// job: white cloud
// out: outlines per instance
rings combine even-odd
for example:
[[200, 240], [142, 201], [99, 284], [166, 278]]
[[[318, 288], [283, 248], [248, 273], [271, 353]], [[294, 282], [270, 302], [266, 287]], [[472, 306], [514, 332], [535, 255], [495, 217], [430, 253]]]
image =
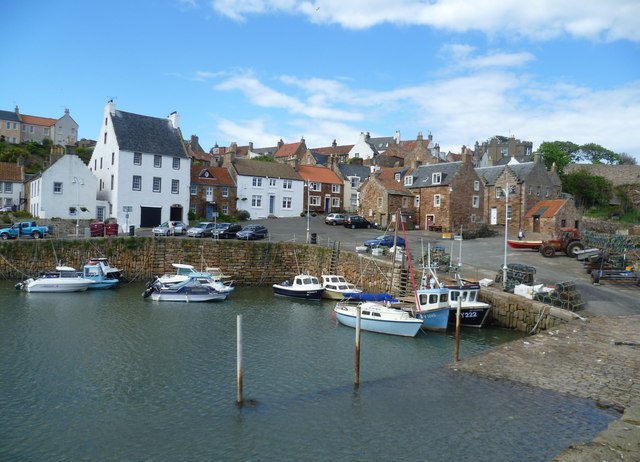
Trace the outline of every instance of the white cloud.
[[532, 0], [525, 2], [518, 0], [438, 0], [427, 2], [420, 0], [317, 0], [211, 0], [210, 4], [215, 11], [237, 21], [244, 21], [248, 16], [274, 13], [297, 14], [305, 16], [310, 22], [317, 23], [337, 24], [347, 29], [363, 29], [386, 23], [405, 25], [427, 26], [447, 31], [463, 32], [476, 31], [492, 36], [505, 35], [512, 37], [522, 36], [537, 40], [547, 40], [565, 35], [604, 41], [623, 39], [640, 42], [640, 28], [637, 21], [640, 16], [640, 3], [636, 0]]

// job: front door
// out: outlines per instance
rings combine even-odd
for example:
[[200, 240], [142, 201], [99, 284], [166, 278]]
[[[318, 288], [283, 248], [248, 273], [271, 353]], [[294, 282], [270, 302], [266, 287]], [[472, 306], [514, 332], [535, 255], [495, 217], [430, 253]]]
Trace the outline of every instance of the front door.
[[540, 232], [540, 216], [534, 215], [533, 218], [533, 232], [538, 233]]
[[330, 197], [328, 196], [326, 197], [325, 198], [324, 213], [329, 213], [330, 211]]
[[492, 225], [496, 225], [498, 224], [497, 207], [491, 207], [490, 214], [490, 224]]
[[269, 197], [269, 214], [272, 215], [274, 214], [275, 206], [275, 196], [271, 195]]

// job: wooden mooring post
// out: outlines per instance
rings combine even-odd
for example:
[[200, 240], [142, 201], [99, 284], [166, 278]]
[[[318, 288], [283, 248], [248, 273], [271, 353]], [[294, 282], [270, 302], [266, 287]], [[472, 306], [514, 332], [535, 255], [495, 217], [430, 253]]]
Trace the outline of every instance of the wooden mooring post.
[[456, 314], [456, 324], [455, 341], [454, 358], [454, 362], [459, 362], [459, 344], [460, 340], [461, 320], [461, 312], [462, 298], [460, 295], [458, 298], [458, 304]]
[[242, 314], [237, 315], [237, 398], [236, 402], [238, 406], [242, 406], [243, 402], [243, 376], [242, 353]]
[[355, 354], [354, 377], [354, 384], [355, 388], [359, 388], [360, 378], [360, 351], [361, 329], [361, 307], [358, 305], [356, 309], [357, 314], [356, 319], [356, 326], [355, 333], [356, 331], [355, 342]]

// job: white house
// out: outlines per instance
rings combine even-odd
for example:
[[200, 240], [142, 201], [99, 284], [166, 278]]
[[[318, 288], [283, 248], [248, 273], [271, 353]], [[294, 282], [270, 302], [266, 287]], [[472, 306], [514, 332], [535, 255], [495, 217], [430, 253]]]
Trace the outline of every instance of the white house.
[[385, 152], [390, 144], [400, 144], [400, 132], [396, 131], [395, 137], [382, 137], [372, 138], [369, 132], [361, 132], [359, 139], [353, 146], [349, 152], [349, 158], [361, 158], [364, 160], [371, 159], [376, 156]]
[[28, 211], [35, 217], [51, 219], [55, 217], [63, 219], [88, 220], [92, 219], [103, 220], [104, 206], [100, 207], [96, 198], [97, 185], [98, 181], [81, 159], [76, 155], [66, 154], [41, 173], [28, 181], [27, 186], [29, 193]]
[[304, 180], [294, 168], [287, 164], [246, 159], [232, 159], [232, 155], [226, 155], [225, 160], [225, 166], [229, 166], [229, 170], [237, 185], [237, 198], [236, 207], [238, 211], [243, 210], [248, 211], [252, 219], [265, 218], [269, 216], [284, 217], [295, 217], [305, 210], [304, 197]]
[[138, 227], [152, 227], [168, 220], [181, 220], [188, 223], [190, 183], [190, 163], [179, 127], [179, 116], [175, 111], [166, 118], [157, 118], [116, 110], [114, 101], [109, 101], [106, 105], [98, 139], [90, 161], [89, 167], [98, 179], [98, 199], [108, 202], [107, 217], [115, 217], [125, 232], [132, 225]]
[[78, 125], [70, 115], [69, 109], [65, 109], [65, 113], [63, 117], [59, 118], [56, 122], [54, 128], [54, 144], [63, 146], [66, 145], [75, 145], [77, 141], [78, 131]]

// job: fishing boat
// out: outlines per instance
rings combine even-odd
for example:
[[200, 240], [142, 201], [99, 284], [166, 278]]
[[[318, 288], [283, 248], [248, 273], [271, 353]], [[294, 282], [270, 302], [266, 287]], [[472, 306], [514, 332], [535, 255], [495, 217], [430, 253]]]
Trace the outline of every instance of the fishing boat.
[[362, 302], [354, 304], [347, 301], [338, 301], [334, 309], [337, 321], [342, 324], [349, 327], [355, 328], [357, 322], [358, 310], [360, 310], [360, 327], [364, 330], [379, 333], [409, 337], [415, 337], [423, 324], [423, 320], [415, 318], [408, 311], [378, 302]]
[[414, 317], [422, 320], [422, 328], [425, 330], [442, 332], [446, 331], [449, 321], [450, 308], [449, 299], [449, 289], [442, 287], [435, 287], [431, 288], [423, 288], [416, 290], [416, 300], [417, 310]]
[[363, 292], [353, 284], [347, 281], [344, 276], [338, 275], [321, 275], [322, 285], [324, 288], [323, 297], [329, 299], [340, 300], [353, 297], [358, 294]]
[[109, 266], [107, 258], [96, 258], [94, 259], [90, 259], [83, 267], [83, 271], [78, 274], [83, 278], [91, 280], [95, 283], [89, 285], [88, 289], [106, 289], [116, 287], [120, 281], [119, 278], [120, 270]]
[[520, 249], [539, 250], [542, 245], [542, 240], [507, 240], [507, 244], [514, 249]]
[[482, 327], [489, 313], [491, 306], [490, 304], [483, 302], [478, 299], [480, 288], [480, 284], [466, 284], [459, 280], [456, 285], [449, 285], [445, 286], [449, 292], [449, 303], [450, 307], [449, 316], [449, 323], [456, 324], [457, 308], [461, 300], [461, 325], [469, 327]]
[[229, 294], [220, 292], [208, 285], [202, 284], [198, 278], [197, 273], [189, 276], [186, 280], [172, 284], [163, 284], [158, 278], [148, 285], [146, 290], [143, 293], [143, 297], [149, 297], [155, 301], [190, 302], [197, 302], [220, 301], [225, 300]]
[[317, 277], [306, 274], [299, 274], [294, 277], [293, 283], [291, 283], [287, 280], [280, 283], [272, 285], [275, 294], [295, 298], [317, 300], [321, 298], [324, 291], [324, 287], [319, 281]]
[[20, 283], [16, 284], [16, 288], [27, 292], [36, 293], [62, 293], [86, 291], [94, 282], [93, 280], [84, 278], [80, 276], [75, 268], [64, 266], [57, 266], [55, 271], [43, 271], [38, 278], [30, 278]]
[[232, 281], [222, 282], [221, 275], [215, 276], [210, 272], [198, 272], [193, 265], [177, 263], [172, 263], [172, 266], [177, 269], [175, 274], [165, 274], [157, 279], [164, 285], [171, 285], [183, 282], [191, 278], [197, 278], [202, 285], [210, 286], [219, 292], [229, 295], [234, 291], [235, 287]]

